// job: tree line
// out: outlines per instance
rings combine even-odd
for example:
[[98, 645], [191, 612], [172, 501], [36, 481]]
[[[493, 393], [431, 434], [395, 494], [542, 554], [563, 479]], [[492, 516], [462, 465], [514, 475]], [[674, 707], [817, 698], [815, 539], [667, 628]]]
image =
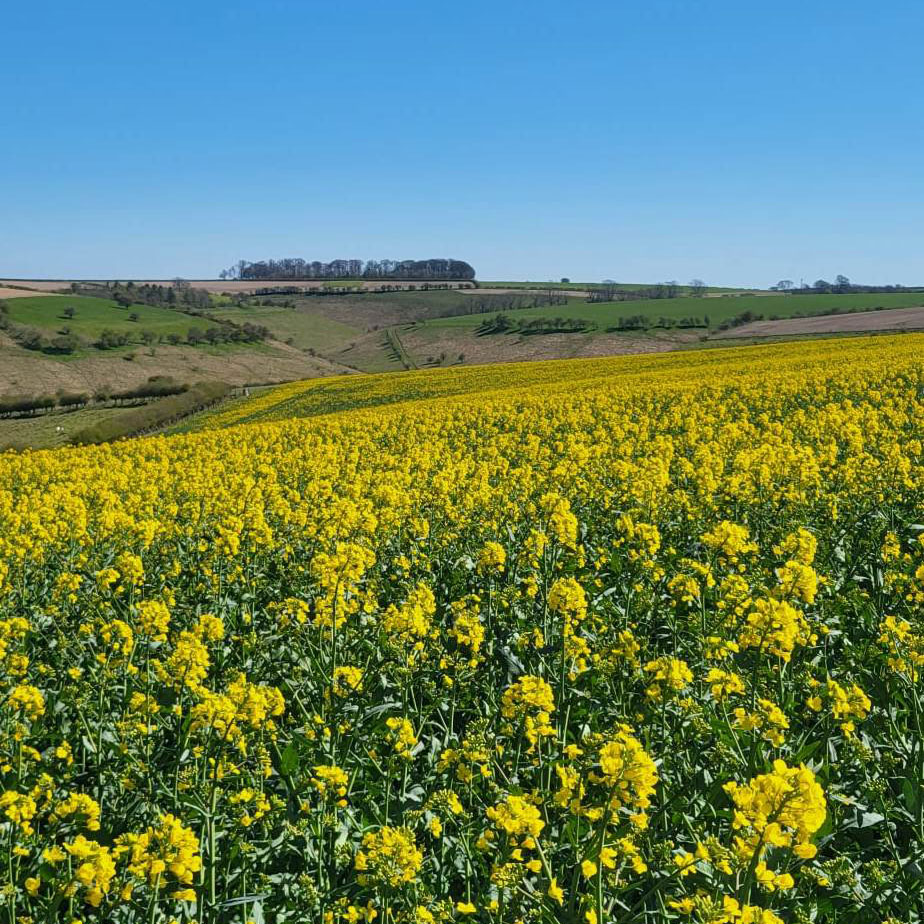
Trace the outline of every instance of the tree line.
[[92, 392], [72, 392], [60, 390], [54, 394], [35, 395], [23, 394], [0, 395], [0, 418], [29, 417], [54, 410], [76, 410], [91, 405], [114, 407], [147, 403], [152, 400], [185, 393], [191, 387], [185, 383], [178, 383], [170, 376], [152, 376], [146, 382], [132, 388], [114, 391], [107, 388], [100, 388]]
[[291, 284], [277, 284], [264, 286], [247, 293], [222, 293], [235, 300], [235, 304], [250, 296], [259, 296], [296, 295], [300, 297], [323, 297], [327, 296], [391, 294], [397, 292], [414, 291], [425, 292], [429, 291], [472, 290], [476, 286], [470, 281], [461, 281], [455, 280], [447, 282], [429, 281], [409, 282], [399, 288], [393, 285], [382, 285], [378, 286], [364, 285], [361, 280], [345, 280], [341, 282], [329, 281], [322, 287], [310, 287]]
[[587, 301], [591, 303], [600, 303], [642, 300], [670, 299], [688, 295], [699, 297], [705, 296], [708, 289], [706, 283], [699, 279], [692, 279], [687, 287], [680, 285], [676, 280], [630, 289], [611, 281], [607, 281], [593, 288], [588, 294]]
[[[266, 326], [245, 322], [241, 324], [226, 320], [217, 320], [208, 327], [191, 326], [185, 335], [174, 332], [159, 335], [153, 331], [143, 330], [140, 333], [141, 342], [149, 347], [159, 342], [175, 346], [183, 344], [193, 346], [205, 344], [213, 345], [229, 343], [255, 343], [265, 341], [271, 337], [271, 331]], [[122, 347], [132, 342], [129, 333], [105, 328], [92, 343], [95, 348], [103, 350]]]
[[275, 280], [294, 279], [364, 279], [429, 280], [433, 279], [450, 280], [475, 280], [475, 270], [469, 263], [455, 259], [437, 258], [422, 260], [380, 260], [338, 259], [330, 262], [310, 261], [300, 258], [285, 258], [254, 261], [240, 260], [231, 267], [220, 272], [218, 278], [248, 280], [271, 279]]
[[[516, 333], [525, 334], [581, 333], [598, 330], [599, 326], [596, 320], [585, 318], [542, 317], [525, 319], [513, 317], [502, 312], [482, 322], [477, 331], [480, 334]], [[653, 328], [674, 329], [707, 328], [711, 325], [709, 317], [702, 318], [693, 316], [677, 318], [660, 317], [656, 319], [640, 314], [617, 319], [612, 326], [606, 328], [607, 332], [642, 330]]]
[[492, 318], [484, 320], [476, 331], [480, 334], [495, 334], [513, 332], [525, 334], [544, 334], [572, 332], [583, 332], [597, 329], [598, 325], [595, 321], [581, 318], [545, 317], [525, 319], [513, 318], [504, 313], [499, 313]]
[[71, 288], [73, 294], [111, 299], [124, 308], [134, 304], [143, 304], [155, 307], [174, 308], [187, 312], [208, 309], [211, 303], [209, 293], [203, 289], [196, 289], [183, 279], [175, 279], [172, 285], [148, 284], [136, 285], [131, 281], [123, 283], [116, 281], [101, 283], [72, 283]]
[[146, 405], [97, 422], [75, 433], [71, 438], [71, 442], [78, 445], [108, 442], [158, 429], [211, 406], [224, 399], [231, 392], [231, 386], [221, 382], [198, 382], [180, 393], [163, 398]]
[[770, 291], [778, 291], [790, 294], [865, 294], [909, 292], [924, 291], [924, 287], [907, 287], [900, 284], [878, 285], [855, 284], [851, 282], [849, 278], [842, 274], [838, 274], [833, 282], [820, 278], [810, 285], [806, 283], [797, 286], [792, 280], [782, 279], [775, 285], [770, 287]]

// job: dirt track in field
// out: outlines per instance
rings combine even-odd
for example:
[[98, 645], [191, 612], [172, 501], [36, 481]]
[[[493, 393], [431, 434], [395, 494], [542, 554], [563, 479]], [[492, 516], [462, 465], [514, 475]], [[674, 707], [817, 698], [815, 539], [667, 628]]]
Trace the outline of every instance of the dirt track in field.
[[714, 335], [713, 339], [728, 339], [834, 333], [916, 330], [924, 329], [924, 307], [914, 307], [883, 310], [770, 321], [757, 321]]
[[43, 295], [52, 295], [57, 293], [41, 290], [30, 290], [18, 288], [12, 288], [4, 286], [0, 282], [0, 299], [11, 299], [19, 297], [25, 297]]

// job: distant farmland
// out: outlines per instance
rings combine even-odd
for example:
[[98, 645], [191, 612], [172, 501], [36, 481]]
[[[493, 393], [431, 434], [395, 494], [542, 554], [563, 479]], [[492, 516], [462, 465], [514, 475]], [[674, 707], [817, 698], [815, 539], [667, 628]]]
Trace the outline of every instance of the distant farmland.
[[[662, 351], [684, 347], [713, 336], [720, 337], [750, 322], [837, 313], [836, 317], [850, 317], [852, 312], [881, 308], [900, 312], [924, 305], [922, 293], [827, 295], [752, 294], [592, 303], [570, 291], [558, 293], [565, 300], [528, 307], [536, 298], [527, 290], [480, 289], [465, 291], [425, 291], [247, 299], [245, 305], [223, 304], [212, 311], [216, 317], [265, 325], [280, 339], [361, 371], [376, 372], [418, 367]], [[510, 326], [502, 331], [493, 328], [499, 313], [506, 315]]]
[[755, 321], [723, 333], [724, 338], [746, 338], [856, 332], [915, 330], [924, 329], [924, 307], [916, 307], [820, 316], [771, 321]]
[[[193, 312], [157, 305], [118, 306], [113, 300], [24, 290], [21, 285], [53, 285], [12, 279], [14, 297], [5, 300], [8, 322], [52, 338], [66, 329], [80, 341], [75, 356], [40, 356], [3, 336], [0, 391], [29, 392], [71, 388], [83, 379], [103, 384], [108, 376], [121, 383], [157, 374], [172, 375], [186, 382], [202, 378], [233, 382], [275, 381], [350, 371], [381, 372], [428, 367], [670, 351], [724, 338], [751, 339], [779, 336], [809, 336], [814, 332], [863, 331], [919, 328], [924, 292], [795, 295], [709, 291], [706, 295], [591, 303], [582, 290], [556, 284], [538, 292], [532, 283], [488, 283], [477, 289], [437, 287], [408, 290], [398, 281], [387, 291], [318, 291], [325, 283], [307, 283], [316, 294], [253, 295], [267, 282], [204, 280], [193, 284], [210, 293], [211, 305]], [[189, 330], [227, 323], [263, 326], [271, 338], [263, 345], [186, 345]], [[129, 341], [124, 347], [101, 352], [92, 346], [103, 330], [114, 331]], [[228, 297], [220, 294], [236, 287], [241, 291]]]
[[[906, 308], [924, 306], [924, 293], [874, 293], [850, 295], [742, 295], [717, 298], [681, 297], [669, 299], [650, 299], [601, 303], [590, 303], [585, 300], [569, 298], [565, 305], [520, 309], [509, 312], [512, 318], [520, 320], [553, 316], [568, 319], [579, 319], [594, 322], [601, 328], [616, 326], [630, 317], [645, 317], [655, 326], [658, 318], [679, 319], [690, 317], [709, 318], [707, 326], [713, 327], [749, 312], [767, 320], [824, 314], [829, 311], [843, 313], [881, 308]], [[496, 310], [477, 314], [441, 319], [429, 323], [445, 326], [476, 326], [496, 315]]]

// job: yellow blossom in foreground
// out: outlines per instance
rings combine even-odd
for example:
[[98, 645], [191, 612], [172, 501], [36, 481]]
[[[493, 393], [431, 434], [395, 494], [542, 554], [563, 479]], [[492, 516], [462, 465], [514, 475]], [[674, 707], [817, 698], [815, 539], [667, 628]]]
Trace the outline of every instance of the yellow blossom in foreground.
[[104, 897], [109, 891], [111, 882], [115, 875], [116, 869], [112, 854], [109, 848], [78, 835], [73, 841], [65, 845], [65, 849], [72, 858], [75, 865], [75, 878], [85, 890], [85, 901], [94, 907], [99, 907]]
[[537, 838], [541, 833], [545, 825], [541, 818], [539, 810], [522, 797], [510, 794], [506, 799], [495, 806], [487, 808], [487, 816], [499, 828], [511, 836], [521, 836], [526, 835], [532, 838]]
[[124, 835], [117, 840], [118, 845], [129, 850], [129, 869], [137, 878], [146, 879], [152, 886], [168, 873], [183, 885], [193, 882], [193, 877], [201, 868], [198, 838], [192, 830], [184, 826], [181, 821], [171, 814], [164, 814], [156, 826], [149, 827], [144, 833]]
[[395, 888], [412, 882], [421, 866], [423, 855], [416, 845], [413, 832], [405, 828], [386, 827], [367, 833], [363, 838], [361, 850], [357, 852], [354, 864], [357, 871], [361, 873], [360, 880], [389, 886]]
[[6, 708], [12, 711], [20, 711], [29, 719], [34, 720], [43, 715], [45, 710], [45, 700], [43, 695], [36, 687], [26, 684], [14, 686], [6, 702]]
[[773, 772], [759, 775], [743, 787], [732, 781], [724, 785], [724, 789], [731, 797], [735, 807], [733, 828], [744, 833], [737, 840], [739, 848], [745, 855], [761, 854], [769, 847], [784, 847], [793, 849], [798, 856], [809, 857], [815, 855], [811, 837], [823, 824], [827, 814], [825, 795], [811, 770], [804, 766], [790, 767], [782, 760], [775, 760]]
[[339, 696], [344, 697], [348, 696], [353, 692], [361, 691], [363, 679], [363, 673], [360, 668], [352, 666], [342, 666], [334, 669], [333, 674], [333, 684], [334, 692]]

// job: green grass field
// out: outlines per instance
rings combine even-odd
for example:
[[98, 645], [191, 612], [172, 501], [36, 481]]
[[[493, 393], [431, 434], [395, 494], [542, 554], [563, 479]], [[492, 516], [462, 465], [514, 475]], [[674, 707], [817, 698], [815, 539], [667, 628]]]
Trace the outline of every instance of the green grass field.
[[301, 349], [312, 348], [321, 353], [342, 348], [345, 342], [353, 340], [363, 332], [362, 328], [343, 323], [325, 316], [321, 311], [303, 305], [294, 309], [276, 305], [271, 306], [222, 307], [209, 313], [213, 317], [238, 323], [251, 323], [265, 326], [270, 329], [276, 339], [287, 342]]
[[[105, 329], [128, 334], [132, 341], [141, 342], [141, 331], [148, 330], [160, 335], [174, 333], [184, 336], [192, 326], [204, 326], [203, 321], [176, 310], [136, 304], [124, 309], [111, 300], [81, 296], [36, 296], [6, 300], [7, 315], [13, 323], [37, 329], [48, 334], [54, 334], [66, 327], [74, 334], [87, 340], [93, 340]], [[75, 309], [74, 318], [66, 318], [63, 313], [69, 306]], [[137, 322], [129, 319], [132, 314], [138, 314]]]
[[[211, 313], [224, 318], [258, 321], [261, 312], [265, 313], [263, 322], [272, 328], [273, 323], [283, 323], [290, 327], [304, 324], [310, 328], [320, 318], [335, 321], [351, 329], [349, 337], [372, 329], [423, 319], [449, 316], [463, 310], [472, 298], [478, 298], [478, 291], [429, 290], [425, 291], [408, 291], [357, 293], [316, 296], [294, 296], [258, 297], [250, 300], [248, 307], [242, 309], [223, 305]], [[302, 320], [286, 321], [284, 311], [294, 311], [304, 314]], [[276, 310], [288, 303], [295, 303], [295, 309]], [[270, 301], [273, 307], [257, 304]], [[249, 318], [247, 312], [254, 312]]]
[[309, 297], [297, 300], [298, 306], [365, 331], [370, 329], [422, 319], [448, 316], [457, 312], [472, 298], [477, 296], [462, 291], [443, 290], [403, 291], [340, 296]]
[[[676, 320], [688, 317], [709, 318], [709, 326], [713, 328], [747, 311], [762, 315], [764, 319], [819, 315], [836, 308], [843, 312], [889, 308], [917, 307], [924, 304], [924, 293], [780, 296], [741, 295], [718, 298], [680, 297], [676, 298], [592, 304], [583, 299], [569, 299], [567, 305], [512, 310], [506, 313], [514, 320], [528, 320], [539, 318], [581, 319], [596, 322], [601, 330], [617, 325], [626, 318], [640, 315], [651, 319], [652, 327], [660, 317]], [[493, 312], [423, 321], [428, 326], [475, 329], [498, 314]]]
[[91, 407], [65, 412], [56, 412], [33, 417], [0, 420], [0, 452], [10, 448], [46, 449], [65, 445], [76, 432], [92, 425], [131, 411], [131, 407]]

